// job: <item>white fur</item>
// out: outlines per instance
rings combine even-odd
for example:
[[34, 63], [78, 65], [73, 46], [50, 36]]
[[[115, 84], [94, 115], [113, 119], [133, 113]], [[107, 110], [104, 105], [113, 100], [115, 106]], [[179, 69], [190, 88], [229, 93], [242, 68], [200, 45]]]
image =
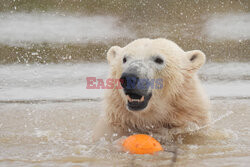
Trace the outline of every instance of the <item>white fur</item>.
[[[147, 107], [141, 111], [134, 112], [127, 109], [126, 104], [127, 100], [122, 90], [114, 89], [107, 90], [104, 101], [105, 103], [105, 116], [95, 131], [94, 136], [95, 140], [101, 137], [106, 133], [109, 137], [113, 133], [117, 133], [120, 135], [127, 135], [133, 133], [142, 133], [159, 132], [163, 129], [167, 129], [173, 131], [177, 131], [174, 129], [185, 129], [192, 124], [199, 126], [204, 126], [209, 123], [210, 116], [209, 111], [209, 101], [203, 89], [196, 73], [201, 66], [205, 63], [205, 54], [198, 50], [185, 52], [176, 44], [172, 41], [160, 38], [158, 39], [150, 39], [144, 38], [133, 41], [123, 48], [117, 46], [111, 47], [107, 54], [108, 61], [111, 66], [110, 78], [119, 79], [121, 76], [125, 68], [122, 62], [124, 56], [129, 56], [128, 61], [141, 60], [148, 66], [153, 69], [153, 78], [163, 78], [163, 89], [156, 89], [152, 90], [152, 97], [149, 102]], [[151, 60], [151, 56], [159, 55], [164, 58], [164, 62], [163, 66], [157, 65]]]

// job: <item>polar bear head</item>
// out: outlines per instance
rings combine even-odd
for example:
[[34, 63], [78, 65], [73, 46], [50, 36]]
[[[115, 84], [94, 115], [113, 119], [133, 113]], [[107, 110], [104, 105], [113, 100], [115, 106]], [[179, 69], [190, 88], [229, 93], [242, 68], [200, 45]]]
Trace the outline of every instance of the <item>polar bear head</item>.
[[122, 88], [118, 90], [122, 100], [127, 110], [132, 112], [145, 111], [149, 111], [151, 107], [157, 108], [157, 106], [165, 104], [166, 106], [171, 107], [168, 103], [176, 97], [189, 89], [184, 85], [187, 80], [191, 80], [195, 82], [191, 85], [190, 89], [196, 89], [196, 81], [197, 75], [196, 73], [205, 62], [205, 54], [198, 50], [194, 50], [185, 52], [178, 45], [171, 41], [163, 38], [153, 39], [141, 38], [143, 39], [138, 39], [130, 43], [124, 47], [114, 46], [110, 48], [107, 54], [107, 59], [111, 67], [111, 78], [120, 79]]

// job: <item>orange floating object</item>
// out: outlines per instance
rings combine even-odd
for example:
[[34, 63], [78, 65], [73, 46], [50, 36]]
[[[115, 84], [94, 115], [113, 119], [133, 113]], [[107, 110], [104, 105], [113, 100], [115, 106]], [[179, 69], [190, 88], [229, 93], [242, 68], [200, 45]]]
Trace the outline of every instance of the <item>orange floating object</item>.
[[128, 151], [133, 154], [152, 154], [159, 151], [162, 151], [163, 149], [161, 145], [157, 140], [152, 137], [148, 135], [142, 134], [138, 134], [130, 136], [124, 140], [123, 144], [122, 144], [125, 151]]

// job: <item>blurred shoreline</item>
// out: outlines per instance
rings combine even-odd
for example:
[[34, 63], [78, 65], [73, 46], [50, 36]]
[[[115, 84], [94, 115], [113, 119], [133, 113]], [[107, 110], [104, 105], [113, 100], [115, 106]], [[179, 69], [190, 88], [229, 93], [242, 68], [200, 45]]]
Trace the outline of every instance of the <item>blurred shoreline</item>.
[[40, 0], [36, 1], [28, 0], [17, 1], [0, 1], [0, 64], [25, 63], [40, 63], [44, 64], [48, 63], [83, 62], [87, 61], [94, 62], [104, 61], [106, 57], [106, 53], [109, 48], [114, 45], [124, 46], [131, 41], [135, 39], [144, 37], [151, 38], [166, 38], [174, 41], [186, 51], [196, 49], [202, 50], [207, 56], [208, 62], [230, 62], [234, 61], [243, 62], [250, 62], [250, 1], [246, 0], [236, 1], [197, 0], [191, 1], [172, 0], [166, 1], [162, 0], [152, 1], [147, 0], [137, 1], [129, 0], [125, 2], [121, 0], [105, 0], [95, 1], [81, 0], [77, 1], [65, 0]]

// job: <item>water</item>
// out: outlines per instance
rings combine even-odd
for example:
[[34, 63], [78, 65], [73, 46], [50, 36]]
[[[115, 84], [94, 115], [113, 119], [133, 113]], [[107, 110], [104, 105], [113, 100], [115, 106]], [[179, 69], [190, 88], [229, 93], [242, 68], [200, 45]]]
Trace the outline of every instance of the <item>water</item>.
[[[51, 64], [45, 65], [41, 64], [37, 65], [36, 64], [28, 65], [0, 65], [0, 82], [1, 88], [0, 101], [29, 101], [27, 100], [40, 101], [60, 100], [64, 101], [85, 100], [89, 99], [96, 100], [101, 100], [104, 91], [100, 89], [86, 89], [87, 84], [86, 77], [95, 77], [98, 79], [106, 79], [109, 69], [108, 63], [88, 63], [76, 64]], [[203, 67], [199, 73], [200, 77], [204, 80], [204, 86], [211, 98], [250, 98], [250, 63], [229, 63], [225, 64], [217, 63], [208, 63]]]
[[[114, 165], [121, 166], [135, 164], [146, 166], [157, 166], [160, 164], [170, 164], [173, 154], [168, 152], [164, 152], [154, 156], [133, 156], [116, 150], [115, 146], [104, 141], [95, 144], [91, 143], [91, 127], [93, 127], [96, 120], [101, 111], [100, 103], [94, 102], [79, 102], [75, 102], [23, 104], [18, 103], [6, 104], [1, 104], [1, 134], [0, 139], [1, 143], [0, 162], [1, 166], [19, 165], [24, 166], [40, 165], [47, 166], [51, 166], [92, 165], [97, 166], [103, 165], [107, 166]], [[249, 162], [249, 109], [249, 100], [243, 100], [237, 101], [233, 100], [213, 100], [212, 103], [217, 115], [227, 115], [217, 121], [214, 126], [230, 136], [232, 136], [228, 139], [223, 137], [220, 133], [210, 137], [192, 136], [187, 137], [183, 144], [178, 144], [178, 161], [177, 165], [181, 166], [185, 165], [188, 166], [195, 162], [195, 166], [211, 166], [209, 165], [218, 166], [232, 164], [236, 166], [246, 166]], [[165, 148], [169, 148], [168, 144]]]
[[[86, 89], [86, 77], [106, 78], [109, 69], [107, 63], [86, 63], [82, 64], [60, 64], [38, 65], [0, 65], [1, 83], [0, 104], [0, 132], [1, 149], [0, 156], [0, 165], [32, 166], [34, 164], [46, 166], [50, 165], [54, 166], [87, 165], [97, 166], [102, 165], [106, 166], [115, 165], [120, 166], [133, 164], [155, 166], [172, 163], [173, 153], [165, 152], [155, 156], [135, 156], [124, 153], [116, 149], [115, 143], [110, 143], [103, 141], [96, 143], [91, 143], [92, 129], [99, 116], [103, 114], [103, 111], [101, 102], [103, 90], [93, 89]], [[249, 80], [250, 76], [249, 63], [230, 63], [226, 64], [212, 63], [204, 66], [200, 73], [206, 89], [212, 100], [214, 128], [219, 131], [211, 135], [205, 136], [193, 136], [183, 137], [184, 143], [178, 145], [178, 161], [177, 165], [181, 166], [185, 165], [189, 166], [195, 161], [197, 166], [209, 166], [212, 164], [220, 166], [222, 161], [227, 165], [246, 166], [249, 162], [249, 139], [250, 135], [249, 130], [249, 121], [250, 93]], [[164, 146], [167, 150], [173, 146]], [[221, 74], [217, 74], [216, 70], [220, 70]]]
[[117, 18], [109, 16], [69, 16], [64, 14], [48, 13], [17, 13], [13, 14], [5, 13], [0, 13], [0, 43], [6, 44], [12, 46], [19, 46], [32, 44], [49, 43], [78, 43], [82, 44], [87, 43], [92, 41], [96, 42], [100, 42], [105, 40], [109, 40], [115, 38], [120, 38], [126, 36], [133, 36], [132, 32], [130, 32], [126, 29], [117, 26]]
[[250, 15], [249, 13], [243, 14], [235, 14], [229, 13], [231, 14], [221, 15], [216, 15], [211, 17], [206, 23], [204, 27], [204, 33], [208, 35], [210, 39], [217, 40], [226, 40], [230, 39], [235, 40], [245, 40], [250, 38]]
[[[0, 166], [164, 166], [168, 165], [183, 166], [249, 166], [250, 160], [250, 123], [250, 53], [249, 42], [250, 38], [249, 1], [188, 1], [126, 1], [88, 1], [82, 0], [76, 1], [60, 0], [35, 2], [29, 0], [21, 1], [4, 1], [0, 1], [0, 148]], [[165, 151], [155, 155], [133, 155], [122, 152], [115, 142], [110, 143], [104, 140], [94, 143], [91, 140], [94, 126], [99, 116], [103, 114], [102, 100], [103, 96], [103, 90], [95, 89], [86, 89], [86, 77], [106, 78], [109, 70], [105, 58], [107, 49], [113, 45], [123, 46], [130, 41], [142, 37], [165, 37], [173, 40], [186, 50], [201, 49], [207, 56], [207, 64], [198, 72], [207, 93], [211, 97], [213, 124], [210, 132], [203, 131], [199, 133], [182, 135], [177, 139], [175, 144], [167, 144], [163, 146]], [[173, 162], [173, 157], [177, 157], [177, 163]]]

